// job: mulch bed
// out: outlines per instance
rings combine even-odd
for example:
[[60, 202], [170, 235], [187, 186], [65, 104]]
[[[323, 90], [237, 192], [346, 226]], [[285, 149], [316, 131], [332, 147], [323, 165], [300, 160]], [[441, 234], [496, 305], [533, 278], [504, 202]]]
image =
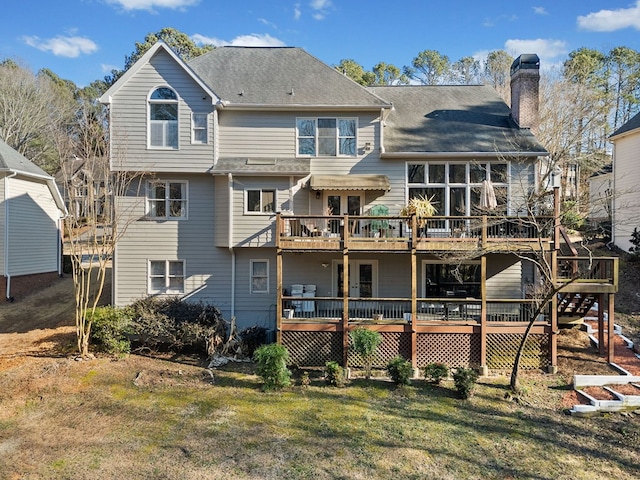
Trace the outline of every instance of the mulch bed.
[[597, 400], [619, 400], [614, 394], [600, 386], [588, 386], [590, 387], [585, 387], [580, 390]]
[[635, 386], [632, 384], [612, 384], [606, 386], [621, 394], [625, 395], [636, 396], [640, 396], [640, 387]]

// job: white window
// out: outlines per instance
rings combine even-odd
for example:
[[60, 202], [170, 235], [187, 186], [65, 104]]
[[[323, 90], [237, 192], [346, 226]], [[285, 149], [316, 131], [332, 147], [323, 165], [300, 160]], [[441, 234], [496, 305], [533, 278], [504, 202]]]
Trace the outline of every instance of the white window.
[[208, 144], [208, 114], [204, 113], [192, 113], [192, 143], [197, 144]]
[[147, 216], [159, 219], [178, 219], [187, 217], [187, 196], [188, 186], [186, 181], [170, 181], [154, 180], [147, 183]]
[[155, 148], [159, 148], [178, 149], [178, 97], [173, 89], [166, 87], [158, 87], [149, 95], [149, 146]]
[[250, 260], [250, 269], [251, 273], [250, 284], [250, 290], [252, 294], [269, 294], [269, 260]]
[[177, 294], [184, 293], [185, 267], [185, 262], [181, 260], [150, 260], [148, 266], [148, 293], [153, 294]]
[[355, 118], [298, 118], [296, 126], [297, 128], [297, 152], [299, 156], [356, 156], [356, 139], [357, 123]]
[[272, 214], [275, 210], [276, 194], [275, 190], [246, 190], [246, 213], [261, 213]]
[[487, 180], [492, 182], [498, 204], [498, 211], [506, 211], [509, 178], [508, 173], [509, 169], [507, 162], [467, 162], [465, 163], [407, 163], [407, 172], [408, 200], [412, 198], [422, 196], [433, 200], [439, 216], [466, 216], [478, 214], [480, 204], [482, 181]]

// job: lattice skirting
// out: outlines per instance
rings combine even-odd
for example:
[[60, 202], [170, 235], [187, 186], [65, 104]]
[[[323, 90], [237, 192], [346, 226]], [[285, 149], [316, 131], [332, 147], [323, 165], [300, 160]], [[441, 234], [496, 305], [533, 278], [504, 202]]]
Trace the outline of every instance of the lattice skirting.
[[324, 367], [327, 361], [335, 361], [341, 364], [343, 360], [342, 355], [342, 332], [314, 332], [282, 331], [282, 344], [288, 349], [291, 363], [295, 365], [303, 366], [307, 367], [318, 366]]
[[[411, 359], [411, 337], [410, 333], [392, 332], [381, 332], [383, 339], [373, 363], [373, 367], [384, 368], [391, 359], [398, 355], [409, 360]], [[348, 356], [348, 365], [354, 367], [364, 367], [363, 362], [360, 356], [354, 352], [350, 350]]]
[[[496, 370], [511, 369], [513, 365], [517, 351], [522, 338], [522, 334], [491, 334], [487, 336], [487, 368]], [[527, 340], [520, 364], [520, 367], [524, 369], [546, 369], [549, 365], [550, 350], [549, 334], [530, 334]]]
[[417, 366], [421, 368], [432, 362], [440, 362], [445, 364], [449, 367], [478, 367], [480, 364], [480, 338], [479, 334], [445, 334], [440, 333], [436, 334], [418, 334], [417, 341]]

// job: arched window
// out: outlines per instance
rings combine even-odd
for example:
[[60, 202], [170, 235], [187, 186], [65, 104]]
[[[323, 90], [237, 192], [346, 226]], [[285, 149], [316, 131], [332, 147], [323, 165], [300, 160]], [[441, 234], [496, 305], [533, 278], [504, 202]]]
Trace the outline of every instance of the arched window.
[[159, 87], [152, 92], [149, 98], [149, 146], [163, 148], [178, 148], [178, 97], [173, 89], [166, 87]]

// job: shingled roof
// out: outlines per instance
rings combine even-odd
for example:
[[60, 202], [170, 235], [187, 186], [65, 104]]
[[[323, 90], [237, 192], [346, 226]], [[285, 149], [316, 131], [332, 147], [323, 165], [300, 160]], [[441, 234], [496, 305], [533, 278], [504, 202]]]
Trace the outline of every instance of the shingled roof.
[[0, 171], [4, 170], [12, 172], [17, 172], [40, 177], [50, 177], [47, 173], [33, 163], [17, 151], [0, 139]]
[[299, 48], [291, 47], [219, 47], [188, 62], [189, 67], [222, 99], [224, 105], [259, 105], [267, 107], [280, 106], [321, 106], [342, 108], [372, 108], [391, 107], [388, 103], [339, 72]]
[[620, 135], [631, 131], [640, 128], [640, 113], [638, 113], [614, 132], [610, 137], [612, 139]]
[[404, 86], [370, 87], [371, 91], [393, 104], [394, 108], [386, 120], [386, 127], [384, 131], [384, 144], [386, 153], [417, 152], [434, 153], [491, 153], [495, 152], [540, 155], [546, 155], [547, 151], [535, 138], [529, 129], [519, 128], [512, 118], [510, 109], [491, 86]]

